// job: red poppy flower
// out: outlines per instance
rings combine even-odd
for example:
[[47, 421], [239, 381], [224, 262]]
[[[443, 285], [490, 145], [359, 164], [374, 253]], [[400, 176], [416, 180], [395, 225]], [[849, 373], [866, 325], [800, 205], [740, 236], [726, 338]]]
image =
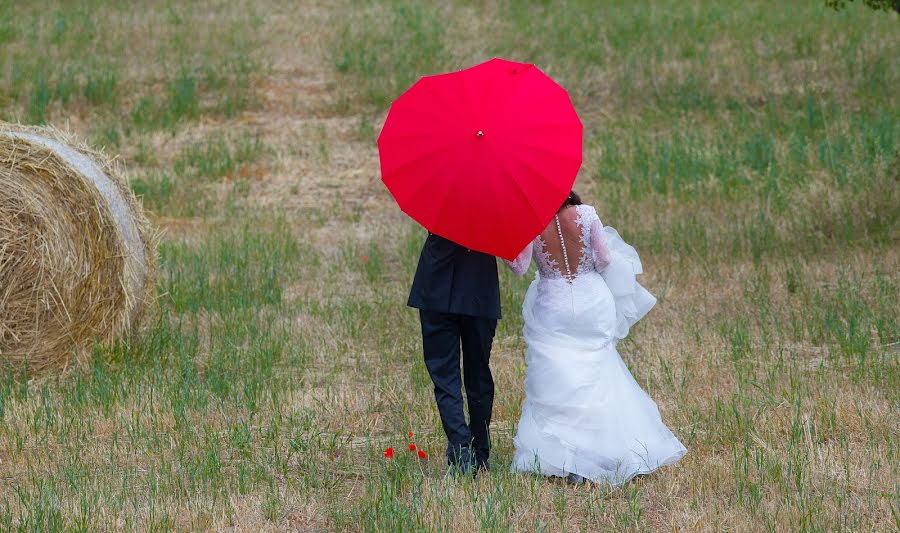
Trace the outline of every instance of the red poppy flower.
[[414, 434], [411, 430], [408, 434], [409, 438], [413, 438], [414, 436]]
[[369, 260], [368, 256], [364, 256], [359, 259], [363, 262], [368, 262]]
[[418, 453], [418, 457], [421, 459], [426, 459], [427, 457], [427, 453], [421, 450], [419, 450]]
[[408, 448], [410, 452], [411, 451], [416, 451], [417, 448], [415, 443], [411, 443]]
[[394, 449], [390, 447], [386, 449], [384, 453], [384, 457], [390, 459], [394, 457]]

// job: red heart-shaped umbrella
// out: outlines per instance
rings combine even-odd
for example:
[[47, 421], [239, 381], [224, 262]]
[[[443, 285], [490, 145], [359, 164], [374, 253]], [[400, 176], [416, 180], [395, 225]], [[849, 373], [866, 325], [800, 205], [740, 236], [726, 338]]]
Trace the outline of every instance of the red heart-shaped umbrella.
[[545, 227], [571, 190], [582, 161], [582, 124], [565, 90], [533, 65], [495, 59], [462, 71], [422, 78], [393, 103], [378, 140], [382, 179], [402, 210], [430, 231], [472, 249], [512, 260]]

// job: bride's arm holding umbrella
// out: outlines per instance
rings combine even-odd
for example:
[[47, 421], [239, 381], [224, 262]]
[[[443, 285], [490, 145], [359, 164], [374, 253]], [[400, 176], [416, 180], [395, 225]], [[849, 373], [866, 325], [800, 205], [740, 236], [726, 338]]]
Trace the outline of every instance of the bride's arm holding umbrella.
[[514, 260], [510, 261], [505, 259], [503, 260], [507, 267], [518, 276], [521, 277], [526, 273], [530, 266], [532, 257], [533, 247], [533, 242], [530, 242], [518, 255]]

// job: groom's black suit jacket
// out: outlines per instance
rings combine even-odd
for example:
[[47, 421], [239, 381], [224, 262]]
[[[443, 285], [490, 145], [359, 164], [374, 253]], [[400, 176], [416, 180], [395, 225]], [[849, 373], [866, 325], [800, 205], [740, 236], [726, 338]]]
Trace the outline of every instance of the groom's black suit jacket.
[[435, 234], [429, 233], [422, 250], [408, 301], [409, 306], [420, 310], [473, 316], [498, 320], [501, 316], [498, 274], [496, 260], [494, 256], [471, 250]]

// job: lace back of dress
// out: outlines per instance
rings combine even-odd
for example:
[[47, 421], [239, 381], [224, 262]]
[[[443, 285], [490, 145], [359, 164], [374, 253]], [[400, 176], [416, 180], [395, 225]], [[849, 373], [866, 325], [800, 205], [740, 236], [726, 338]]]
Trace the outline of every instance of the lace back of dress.
[[555, 216], [553, 221], [535, 241], [534, 252], [534, 258], [539, 267], [542, 277], [549, 279], [564, 279], [572, 281], [590, 264], [589, 255], [585, 245], [585, 220], [580, 210], [576, 208], [567, 208]]
[[562, 275], [571, 282], [574, 278], [574, 277], [569, 260], [565, 241], [560, 223], [558, 213], [555, 217], [556, 226], [564, 261], [565, 273]]

